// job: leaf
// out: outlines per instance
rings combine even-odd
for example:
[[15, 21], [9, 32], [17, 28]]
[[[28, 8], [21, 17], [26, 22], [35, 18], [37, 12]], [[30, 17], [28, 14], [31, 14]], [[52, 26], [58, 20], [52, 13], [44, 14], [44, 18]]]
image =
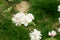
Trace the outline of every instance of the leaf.
[[12, 0], [7, 0], [10, 1], [14, 1]]
[[45, 40], [58, 40], [55, 38], [48, 38]]
[[8, 8], [2, 12], [10, 12], [12, 8], [13, 7], [10, 7]]

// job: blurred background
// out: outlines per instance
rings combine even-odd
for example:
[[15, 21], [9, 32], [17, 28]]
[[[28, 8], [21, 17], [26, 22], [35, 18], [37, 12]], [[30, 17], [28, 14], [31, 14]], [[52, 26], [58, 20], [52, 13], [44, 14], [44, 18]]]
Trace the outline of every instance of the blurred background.
[[[60, 12], [56, 11], [58, 10], [58, 5], [60, 5], [60, 0], [0, 0], [0, 40], [30, 40], [29, 33], [35, 28], [41, 31], [43, 36], [42, 35], [42, 39], [40, 40], [46, 40], [44, 39], [51, 37], [49, 36], [48, 35], [48, 31], [55, 30], [56, 32], [59, 27], [60, 27], [58, 19], [60, 16]], [[14, 17], [12, 16], [18, 12], [21, 12], [22, 11], [26, 13], [27, 12], [28, 13], [32, 13], [33, 14], [35, 18], [33, 22], [34, 22], [36, 26], [32, 25], [34, 24], [29, 24], [28, 27], [24, 27], [23, 25], [19, 27], [20, 26], [15, 27], [17, 26], [13, 23], [12, 22], [11, 18]], [[58, 31], [57, 34], [55, 37], [57, 40], [60, 40], [60, 34]], [[22, 4], [22, 2], [23, 2], [23, 3]]]

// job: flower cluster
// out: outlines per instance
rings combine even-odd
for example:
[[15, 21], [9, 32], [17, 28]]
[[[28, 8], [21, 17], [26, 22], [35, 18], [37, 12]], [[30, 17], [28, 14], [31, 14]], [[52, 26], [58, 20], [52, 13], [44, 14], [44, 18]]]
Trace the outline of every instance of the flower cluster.
[[29, 23], [32, 22], [33, 18], [34, 20], [34, 17], [31, 13], [27, 14], [28, 13], [24, 14], [26, 13], [18, 13], [14, 15], [12, 19], [12, 20], [16, 25], [17, 27], [19, 25], [20, 27], [23, 23], [25, 26], [28, 26]]
[[60, 5], [58, 5], [58, 10], [56, 11], [60, 12]]
[[30, 33], [31, 40], [40, 40], [42, 35], [41, 32], [36, 29], [34, 29], [34, 31]]
[[60, 32], [60, 27], [56, 30], [59, 32]]
[[52, 31], [48, 33], [48, 35], [53, 37], [57, 34], [56, 31], [52, 30]]
[[58, 19], [60, 25], [60, 16]]

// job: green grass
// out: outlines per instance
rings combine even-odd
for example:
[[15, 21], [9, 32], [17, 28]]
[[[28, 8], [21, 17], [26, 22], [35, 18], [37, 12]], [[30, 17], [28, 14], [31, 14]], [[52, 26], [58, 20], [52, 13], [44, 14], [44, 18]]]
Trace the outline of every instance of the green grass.
[[[59, 1], [57, 0], [26, 0], [30, 3], [31, 7], [29, 11], [30, 12], [34, 15], [35, 19], [33, 22], [34, 22], [36, 26], [33, 26], [33, 24], [30, 25], [27, 27], [24, 27], [23, 25], [19, 27], [20, 26], [16, 27], [15, 24], [13, 24], [11, 19], [13, 14], [16, 14], [17, 12], [18, 11], [14, 10], [14, 6], [18, 3], [22, 1], [23, 0], [16, 0], [18, 1], [14, 0], [12, 1], [14, 2], [7, 2], [4, 0], [0, 0], [0, 40], [30, 40], [29, 36], [30, 30], [28, 30], [28, 27], [31, 28], [32, 28], [32, 30], [35, 28], [41, 31], [43, 35], [42, 38], [42, 40], [46, 40], [44, 39], [49, 38], [48, 33], [48, 31], [54, 30], [58, 31], [56, 29], [57, 26], [53, 27], [54, 24], [58, 22], [58, 17], [60, 17], [60, 13], [58, 12], [57, 11], [58, 5], [60, 4], [60, 0]], [[6, 9], [10, 7], [11, 5], [12, 8], [10, 12], [6, 11], [8, 12], [3, 12], [4, 10], [8, 10]], [[60, 33], [56, 33], [58, 34], [54, 37], [58, 39], [56, 40], [60, 40]]]

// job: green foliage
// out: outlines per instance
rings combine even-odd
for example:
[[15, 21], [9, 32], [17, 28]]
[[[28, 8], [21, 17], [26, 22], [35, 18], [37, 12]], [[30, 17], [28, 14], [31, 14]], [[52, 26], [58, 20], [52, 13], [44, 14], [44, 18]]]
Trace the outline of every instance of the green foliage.
[[55, 38], [48, 38], [45, 40], [58, 40]]
[[[48, 31], [50, 31], [54, 29], [55, 31], [56, 29], [54, 28], [57, 28], [52, 26], [57, 22], [58, 22], [58, 17], [60, 17], [60, 13], [58, 11], [57, 13], [57, 8], [60, 3], [60, 0], [59, 1], [57, 0], [26, 0], [30, 3], [31, 7], [29, 11], [30, 12], [34, 15], [35, 19], [33, 22], [35, 23], [35, 26], [31, 25], [28, 26], [28, 27], [24, 27], [23, 25], [19, 27], [20, 26], [16, 27], [17, 26], [13, 23], [12, 23], [11, 19], [13, 14], [17, 13], [16, 12], [16, 10], [14, 8], [16, 4], [24, 0], [11, 0], [13, 1], [9, 0], [0, 0], [0, 40], [30, 40], [29, 35], [30, 31], [28, 29], [29, 26], [30, 28], [34, 29], [35, 28], [41, 31], [43, 36], [42, 35], [42, 40], [44, 40], [50, 36], [46, 35], [48, 34]], [[58, 40], [60, 40], [60, 34], [57, 34], [57, 36], [55, 38]]]
[[[15, 24], [12, 23], [11, 20], [10, 21], [7, 17], [5, 18], [0, 16], [1, 17], [0, 24], [0, 40], [25, 40], [29, 40], [29, 36], [28, 37], [29, 33], [28, 31], [24, 26], [18, 27], [20, 26], [16, 27]], [[2, 18], [3, 18], [3, 19], [2, 20]], [[27, 39], [27, 38], [28, 38], [28, 39]]]

